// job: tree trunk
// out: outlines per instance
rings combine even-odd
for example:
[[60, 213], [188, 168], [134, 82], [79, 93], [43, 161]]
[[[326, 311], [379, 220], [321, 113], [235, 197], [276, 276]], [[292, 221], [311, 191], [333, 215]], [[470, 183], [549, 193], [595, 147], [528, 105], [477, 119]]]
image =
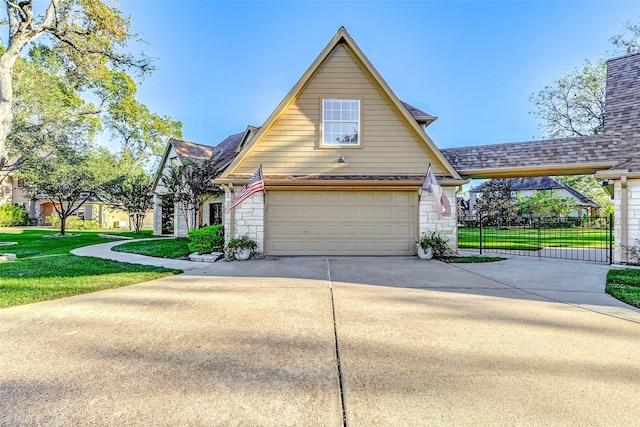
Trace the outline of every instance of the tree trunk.
[[13, 114], [12, 110], [13, 104], [13, 97], [12, 74], [17, 54], [13, 57], [9, 55], [9, 50], [0, 57], [0, 180], [4, 179], [8, 170], [10, 165], [8, 160], [7, 137], [9, 133]]
[[66, 221], [67, 217], [61, 215], [60, 218], [61, 220], [60, 235], [63, 236], [65, 235], [66, 227]]

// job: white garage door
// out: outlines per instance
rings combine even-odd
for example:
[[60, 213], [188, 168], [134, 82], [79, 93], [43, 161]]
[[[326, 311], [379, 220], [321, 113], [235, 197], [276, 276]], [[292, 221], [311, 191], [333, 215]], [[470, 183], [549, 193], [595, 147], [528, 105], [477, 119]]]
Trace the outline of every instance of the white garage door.
[[392, 191], [267, 191], [267, 207], [265, 215], [266, 236], [265, 255], [413, 255], [416, 237], [417, 217], [417, 196], [416, 192]]

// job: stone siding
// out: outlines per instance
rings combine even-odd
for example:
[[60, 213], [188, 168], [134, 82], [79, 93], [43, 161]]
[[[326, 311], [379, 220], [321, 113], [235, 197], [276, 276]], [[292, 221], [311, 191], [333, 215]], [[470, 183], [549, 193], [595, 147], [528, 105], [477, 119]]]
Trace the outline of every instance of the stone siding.
[[440, 214], [438, 205], [433, 194], [423, 192], [419, 204], [419, 233], [420, 235], [434, 231], [439, 233], [442, 237], [448, 240], [450, 248], [457, 253], [457, 220], [456, 197], [456, 187], [442, 187], [444, 193], [448, 199], [451, 206], [451, 214]]
[[[256, 254], [261, 256], [264, 252], [264, 193], [256, 193], [245, 200], [239, 205], [234, 208], [232, 212], [226, 213], [224, 217], [225, 233], [225, 242], [229, 241], [232, 236], [236, 238], [245, 235], [257, 242], [258, 246]], [[227, 190], [225, 194], [225, 202], [228, 204], [231, 199], [231, 193]], [[234, 224], [230, 224], [233, 218]]]
[[[627, 182], [627, 240], [626, 242], [628, 246], [638, 245], [640, 237], [640, 180], [636, 179], [629, 179]], [[616, 179], [614, 191], [614, 263], [625, 262], [625, 257], [623, 256], [621, 219], [623, 214], [621, 210], [621, 181]]]

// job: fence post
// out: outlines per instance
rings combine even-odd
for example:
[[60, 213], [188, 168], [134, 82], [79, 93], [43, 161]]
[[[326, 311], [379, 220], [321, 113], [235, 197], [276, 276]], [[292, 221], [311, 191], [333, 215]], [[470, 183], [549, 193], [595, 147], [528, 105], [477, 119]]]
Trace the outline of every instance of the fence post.
[[610, 213], [609, 218], [609, 222], [608, 226], [609, 232], [609, 265], [613, 264], [613, 214]]
[[537, 234], [537, 245], [539, 249], [538, 250], [538, 257], [540, 258], [542, 257], [541, 234], [541, 222], [542, 222], [540, 217], [538, 217], [538, 225], [537, 229], [538, 233]]
[[482, 215], [479, 215], [479, 241], [480, 255], [484, 254], [483, 253], [482, 243]]

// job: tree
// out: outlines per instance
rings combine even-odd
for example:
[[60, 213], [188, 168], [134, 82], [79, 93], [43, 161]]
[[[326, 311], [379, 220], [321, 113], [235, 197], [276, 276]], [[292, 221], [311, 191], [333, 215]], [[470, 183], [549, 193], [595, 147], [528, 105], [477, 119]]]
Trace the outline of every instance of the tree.
[[477, 213], [481, 215], [483, 219], [488, 225], [491, 224], [501, 226], [512, 223], [518, 214], [518, 209], [515, 203], [515, 197], [511, 188], [511, 181], [508, 179], [492, 179], [481, 184], [479, 197], [475, 206]]
[[607, 195], [600, 184], [599, 180], [594, 175], [578, 175], [574, 176], [561, 176], [553, 178], [559, 182], [570, 186], [578, 191], [601, 206], [601, 212], [608, 214], [613, 213], [614, 207], [609, 195]]
[[586, 60], [582, 66], [562, 75], [552, 84], [547, 86], [542, 90], [529, 96], [534, 109], [531, 113], [540, 120], [540, 126], [545, 137], [554, 138], [600, 134], [604, 131], [604, 112], [606, 69], [606, 63], [603, 59], [595, 63]]
[[174, 203], [185, 219], [189, 230], [196, 229], [198, 222], [198, 212], [203, 205], [206, 198], [214, 192], [215, 188], [211, 182], [217, 175], [217, 170], [214, 162], [209, 159], [206, 159], [200, 163], [189, 162], [179, 166], [175, 165], [171, 167], [168, 174], [162, 177], [163, 184], [166, 188], [168, 194], [171, 194]]
[[108, 99], [108, 103], [104, 117], [103, 122], [110, 131], [113, 138], [120, 141], [122, 157], [136, 163], [143, 163], [151, 156], [161, 156], [165, 147], [167, 137], [182, 138], [182, 122], [173, 120], [170, 116], [162, 116], [150, 112], [147, 106], [135, 99], [137, 88], [132, 78], [122, 71], [113, 71], [101, 84], [101, 89], [104, 98]]
[[[143, 74], [150, 70], [149, 60], [143, 56], [138, 57], [121, 51], [136, 36], [130, 32], [131, 23], [129, 19], [123, 17], [118, 9], [109, 5], [106, 1], [94, 0], [51, 0], [42, 6], [32, 0], [11, 1], [5, 0], [6, 12], [6, 19], [3, 23], [8, 26], [8, 44], [0, 56], [0, 172], [5, 171], [11, 167], [10, 153], [7, 148], [7, 138], [12, 126], [14, 94], [13, 81], [15, 66], [23, 49], [41, 38], [45, 38], [49, 46], [59, 54], [65, 65], [66, 77], [79, 90], [92, 89], [111, 69], [134, 69]], [[34, 11], [34, 2], [40, 11]]]
[[33, 199], [42, 198], [50, 201], [61, 222], [60, 235], [65, 235], [67, 218], [72, 215], [91, 198], [99, 194], [106, 184], [114, 179], [118, 172], [116, 166], [115, 157], [104, 149], [84, 150], [62, 149], [45, 157], [31, 163], [20, 169], [19, 176], [24, 180], [26, 193]]
[[553, 217], [566, 216], [577, 207], [576, 203], [573, 199], [561, 197], [552, 190], [543, 190], [535, 192], [532, 196], [526, 197], [518, 196], [518, 206], [521, 212], [530, 216], [542, 216]]
[[136, 234], [140, 234], [142, 229], [143, 221], [147, 213], [153, 206], [153, 194], [151, 193], [152, 179], [140, 167], [138, 170], [120, 177], [108, 184], [105, 193], [110, 206], [127, 214]]
[[617, 35], [612, 36], [609, 40], [615, 47], [619, 51], [623, 54], [632, 54], [640, 51], [640, 22], [628, 21], [625, 25], [625, 30]]
[[[68, 144], [82, 144], [92, 139], [100, 127], [99, 119], [95, 116], [96, 107], [85, 102], [78, 94], [72, 83], [64, 75], [59, 55], [48, 47], [41, 45], [35, 45], [25, 59], [21, 58], [16, 62], [12, 129], [6, 140], [6, 146], [10, 153], [8, 169], [19, 169], [21, 165], [47, 156], [52, 152], [63, 149]], [[0, 183], [3, 179], [5, 174], [0, 174]]]

